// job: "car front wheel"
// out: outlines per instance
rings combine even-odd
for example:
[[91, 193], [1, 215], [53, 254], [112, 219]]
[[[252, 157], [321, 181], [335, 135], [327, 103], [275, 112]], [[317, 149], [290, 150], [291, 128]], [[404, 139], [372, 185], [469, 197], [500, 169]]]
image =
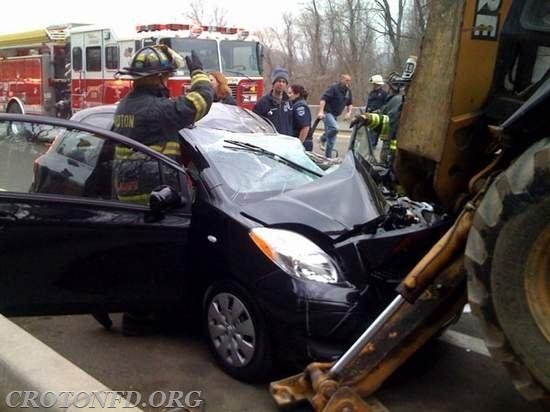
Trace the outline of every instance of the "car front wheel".
[[223, 370], [234, 378], [247, 382], [261, 382], [269, 378], [272, 371], [271, 345], [269, 341], [265, 322], [259, 309], [248, 293], [240, 286], [231, 282], [219, 282], [212, 286], [206, 294], [204, 320], [206, 332], [210, 349], [217, 362]]

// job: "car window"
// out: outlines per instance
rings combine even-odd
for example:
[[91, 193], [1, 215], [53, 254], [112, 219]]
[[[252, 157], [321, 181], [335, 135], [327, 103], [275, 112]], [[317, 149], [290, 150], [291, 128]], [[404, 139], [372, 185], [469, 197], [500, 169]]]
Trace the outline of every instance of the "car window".
[[0, 123], [0, 191], [28, 192], [33, 180], [34, 161], [48, 150], [49, 145], [60, 130], [54, 127], [44, 127], [39, 129], [32, 125], [10, 122], [8, 123]]
[[376, 159], [368, 136], [368, 132], [366, 127], [358, 127], [352, 131], [353, 135], [352, 137], [353, 145], [352, 150], [356, 157], [359, 157], [366, 161], [370, 164], [374, 164], [378, 163]]
[[68, 131], [61, 137], [58, 145], [56, 145], [55, 150], [58, 154], [66, 156], [68, 158], [84, 163], [92, 167], [95, 167], [104, 142], [103, 138], [99, 138], [90, 133], [81, 131], [71, 130], [73, 131]]
[[144, 205], [148, 204], [150, 192], [158, 186], [168, 185], [180, 193], [186, 190], [182, 183], [184, 179], [181, 172], [160, 160], [129, 146], [117, 142], [104, 136], [73, 128], [69, 129], [57, 126], [33, 123], [0, 123], [0, 191], [30, 193], [52, 194], [66, 196], [75, 196]]

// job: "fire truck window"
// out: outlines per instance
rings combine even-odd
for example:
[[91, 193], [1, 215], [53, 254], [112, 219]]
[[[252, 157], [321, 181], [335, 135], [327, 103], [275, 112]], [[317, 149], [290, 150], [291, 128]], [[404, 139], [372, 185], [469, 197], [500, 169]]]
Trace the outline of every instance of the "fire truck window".
[[190, 55], [192, 50], [196, 52], [201, 60], [206, 71], [219, 71], [220, 69], [218, 54], [217, 44], [215, 40], [207, 39], [183, 38], [173, 38], [171, 40], [172, 48], [181, 55], [186, 56]]
[[244, 75], [249, 76], [256, 76], [260, 75], [260, 68], [258, 62], [255, 42], [232, 40], [224, 40], [220, 42], [220, 51], [222, 56], [223, 68], [224, 71], [235, 71], [240, 72]]
[[118, 70], [119, 68], [119, 50], [118, 46], [107, 46], [105, 49], [105, 65], [106, 69], [114, 70]]
[[83, 65], [82, 58], [82, 49], [79, 47], [74, 47], [72, 51], [72, 66], [73, 70], [78, 71], [82, 70]]
[[86, 47], [86, 71], [101, 71], [102, 67], [101, 60], [101, 47], [97, 46], [92, 47]]
[[172, 43], [170, 38], [163, 38], [159, 40], [159, 44], [163, 44], [171, 48], [172, 48]]

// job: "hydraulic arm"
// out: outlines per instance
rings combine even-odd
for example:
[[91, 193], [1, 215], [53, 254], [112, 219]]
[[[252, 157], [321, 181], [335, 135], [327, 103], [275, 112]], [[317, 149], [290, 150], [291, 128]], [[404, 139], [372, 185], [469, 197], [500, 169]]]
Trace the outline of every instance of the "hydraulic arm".
[[391, 374], [430, 339], [437, 334], [460, 313], [466, 301], [466, 280], [462, 262], [463, 250], [475, 209], [474, 202], [466, 206], [454, 224], [398, 286], [398, 295], [342, 357], [334, 363], [312, 363], [300, 374], [270, 384], [271, 395], [280, 407], [286, 407], [309, 401], [315, 411], [332, 412], [370, 411], [369, 406], [362, 398], [375, 392]]

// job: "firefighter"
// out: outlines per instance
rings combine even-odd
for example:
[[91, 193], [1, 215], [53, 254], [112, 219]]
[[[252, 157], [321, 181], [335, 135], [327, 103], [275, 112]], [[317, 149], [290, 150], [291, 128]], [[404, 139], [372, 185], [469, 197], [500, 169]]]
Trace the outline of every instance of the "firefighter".
[[387, 79], [389, 92], [384, 104], [380, 109], [379, 113], [373, 113], [369, 112], [357, 115], [350, 124], [350, 128], [358, 124], [364, 125], [375, 132], [379, 133], [379, 137], [383, 142], [381, 153], [381, 161], [387, 165], [391, 166], [397, 150], [397, 140], [396, 140], [398, 124], [402, 106], [404, 102], [406, 88], [412, 80], [415, 73], [417, 62], [417, 56], [411, 55], [407, 60], [405, 66], [401, 75], [395, 72], [390, 73]]
[[[129, 66], [118, 72], [116, 78], [133, 80], [133, 89], [118, 105], [115, 114], [113, 130], [121, 134], [138, 141], [163, 154], [181, 162], [181, 150], [178, 130], [191, 125], [206, 115], [210, 109], [213, 98], [213, 89], [208, 76], [204, 73], [202, 64], [195, 52], [184, 59], [191, 76], [191, 90], [183, 96], [170, 98], [166, 80], [178, 69], [184, 67], [183, 57], [164, 45], [150, 47], [144, 47], [135, 54]], [[135, 203], [147, 203], [150, 191], [157, 185], [158, 163], [148, 160], [138, 153], [126, 146], [116, 146], [115, 151], [115, 189], [119, 200]], [[160, 312], [138, 311], [123, 314], [122, 332], [128, 336], [142, 335], [156, 331], [164, 317]]]
[[357, 115], [350, 124], [350, 128], [356, 125], [363, 125], [367, 127], [377, 134], [379, 138], [383, 143], [380, 158], [381, 162], [387, 165], [391, 165], [397, 149], [397, 143], [396, 139], [398, 123], [404, 98], [402, 89], [406, 82], [399, 74], [394, 72], [389, 75], [387, 80], [388, 88], [388, 95], [384, 104], [380, 109], [379, 113], [374, 113], [368, 112]]
[[[213, 89], [208, 77], [203, 71], [202, 63], [194, 51], [184, 59], [191, 74], [191, 90], [183, 96], [170, 98], [166, 80], [178, 69], [184, 67], [183, 58], [165, 45], [144, 47], [136, 52], [129, 66], [116, 73], [115, 78], [133, 80], [133, 88], [129, 94], [121, 100], [117, 107], [114, 119], [114, 131], [136, 140], [165, 155], [181, 162], [181, 150], [178, 130], [191, 125], [208, 113], [213, 99]], [[127, 147], [119, 146], [115, 150], [117, 165], [115, 188], [119, 200], [144, 204], [148, 202], [150, 192], [156, 184], [156, 165], [152, 162], [148, 162], [140, 155]]]
[[[385, 82], [382, 76], [378, 74], [374, 74], [369, 80], [372, 88], [368, 94], [365, 108], [365, 112], [378, 113], [381, 108], [384, 104], [387, 98], [387, 93], [384, 88]], [[373, 129], [369, 128], [368, 131], [370, 141], [373, 148], [377, 146], [379, 136]]]
[[366, 104], [365, 109], [366, 112], [375, 112], [379, 110], [383, 105], [387, 97], [387, 93], [383, 86], [386, 84], [382, 76], [378, 74], [372, 76], [369, 80], [372, 88], [368, 95]]

